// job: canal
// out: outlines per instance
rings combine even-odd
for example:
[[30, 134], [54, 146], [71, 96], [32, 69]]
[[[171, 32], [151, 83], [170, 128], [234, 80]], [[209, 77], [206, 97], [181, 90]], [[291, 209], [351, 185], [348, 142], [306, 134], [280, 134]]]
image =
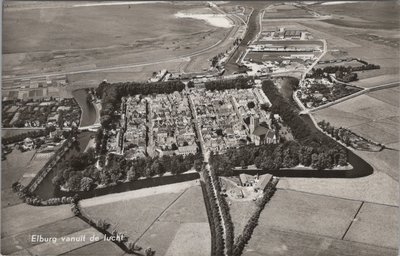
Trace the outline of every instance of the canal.
[[[361, 177], [369, 175], [373, 173], [373, 167], [365, 161], [354, 152], [346, 148], [348, 155], [348, 161], [354, 168], [350, 171], [343, 172], [340, 177], [348, 177], [346, 178], [355, 177]], [[294, 85], [300, 81], [291, 77], [287, 77], [282, 79], [285, 80], [281, 84], [281, 88], [279, 88], [280, 93], [286, 97], [289, 102], [295, 106], [300, 110], [295, 102], [292, 98]], [[309, 115], [299, 115], [307, 125], [312, 132], [321, 134], [325, 136], [336, 143], [341, 146], [340, 144], [330, 137], [321, 132], [314, 124]], [[323, 172], [321, 177], [338, 177], [334, 175], [326, 176]], [[316, 177], [315, 175], [312, 177]]]
[[38, 196], [43, 199], [48, 199], [54, 197], [59, 193], [54, 185], [53, 186], [52, 180], [57, 174], [58, 170], [63, 170], [67, 165], [67, 164], [72, 157], [76, 156], [80, 153], [84, 151], [91, 137], [95, 133], [91, 132], [83, 132], [78, 134], [77, 145], [72, 146], [69, 151], [65, 152], [63, 159], [59, 161], [56, 167], [51, 170], [37, 187], [34, 193]]
[[[78, 155], [85, 150], [86, 146], [87, 146], [91, 136], [96, 134], [92, 132], [81, 132], [78, 136], [77, 140], [78, 144], [74, 146], [66, 153], [65, 153], [64, 157], [57, 165], [53, 170], [48, 173], [48, 174], [38, 186], [34, 193], [43, 199], [48, 199], [56, 196], [59, 192], [56, 188], [52, 183], [52, 180], [56, 175], [58, 171], [64, 169], [71, 158]], [[91, 103], [87, 101], [87, 93], [86, 89], [80, 89], [72, 92], [72, 94], [76, 100], [80, 107], [82, 111], [81, 116], [81, 121], [80, 126], [86, 126], [94, 124], [96, 117], [96, 111], [94, 107]]]
[[72, 92], [72, 94], [78, 103], [82, 111], [81, 117], [81, 121], [80, 126], [88, 126], [94, 124], [96, 119], [96, 111], [92, 103], [88, 102], [87, 99], [88, 94], [86, 90], [87, 89], [80, 89]]

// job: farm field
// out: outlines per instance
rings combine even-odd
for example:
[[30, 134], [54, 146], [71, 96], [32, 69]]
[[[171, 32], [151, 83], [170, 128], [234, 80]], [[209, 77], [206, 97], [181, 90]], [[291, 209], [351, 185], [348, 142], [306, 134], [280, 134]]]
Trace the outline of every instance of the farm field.
[[18, 197], [12, 190], [12, 184], [22, 178], [32, 161], [31, 161], [36, 151], [34, 150], [30, 151], [22, 152], [16, 149], [12, 149], [14, 150], [6, 156], [6, 160], [1, 161], [1, 170], [2, 168], [1, 177], [1, 198], [2, 196], [1, 204], [1, 208], [7, 207], [13, 205], [20, 203], [21, 201]]
[[258, 225], [255, 229], [249, 244], [245, 247], [243, 255], [330, 255], [365, 255], [369, 256], [376, 255], [396, 255], [396, 249], [355, 242], [342, 240], [342, 238], [361, 204], [361, 202], [294, 191], [278, 189], [277, 191], [261, 214]]
[[256, 208], [256, 205], [254, 201], [250, 200], [229, 200], [227, 201], [231, 202], [230, 209], [230, 213], [234, 227], [235, 238], [236, 237], [241, 234], [242, 234], [244, 228], [250, 218], [253, 214]]
[[[119, 5], [81, 7], [56, 7], [40, 9], [32, 8], [6, 8], [4, 12], [4, 66], [4, 75], [16, 75], [33, 74], [49, 72], [69, 72], [98, 69], [124, 65], [148, 63], [173, 59], [182, 56], [189, 56], [194, 52], [209, 48], [224, 38], [230, 29], [221, 28], [210, 25], [204, 21], [185, 18], [177, 18], [173, 15], [182, 10], [189, 11], [194, 8], [206, 6], [199, 3], [192, 3], [187, 5], [164, 3], [155, 3], [151, 4]], [[147, 13], [152, 13], [152, 22], [148, 22]], [[29, 42], [20, 36], [32, 38]], [[49, 41], [48, 35], [52, 35]], [[70, 35], [67, 39], [64, 35]], [[206, 59], [213, 57], [209, 55]]]
[[352, 84], [365, 88], [367, 88], [375, 86], [384, 84], [389, 83], [399, 82], [400, 78], [399, 74], [397, 74], [381, 75], [381, 71], [377, 70], [368, 70], [370, 71], [358, 72], [357, 71], [359, 81], [352, 82]]
[[344, 234], [353, 217], [356, 213], [361, 204], [361, 202], [344, 199], [323, 196], [287, 190], [278, 189], [261, 214], [260, 223], [264, 228], [268, 227], [283, 230], [290, 230], [299, 232], [325, 236], [340, 239]]
[[77, 256], [90, 255], [98, 255], [111, 256], [109, 255], [116, 256], [121, 256], [126, 254], [123, 250], [113, 243], [112, 242], [104, 241], [99, 241], [74, 250], [68, 252], [62, 255], [73, 255]]
[[[193, 245], [197, 246], [195, 250], [200, 255], [209, 255], [211, 248], [211, 238], [206, 210], [205, 209], [201, 188], [198, 182], [193, 181], [167, 185], [115, 194], [111, 194], [106, 196], [83, 200], [81, 204], [84, 212], [93, 218], [107, 220], [113, 227], [122, 232], [126, 232], [132, 241], [138, 240], [137, 244], [144, 248], [150, 247], [160, 255], [181, 255], [185, 255], [189, 252], [193, 253]], [[191, 247], [183, 246], [191, 244]]]
[[297, 6], [291, 5], [278, 5], [274, 6], [271, 6], [268, 8], [266, 10], [263, 17], [264, 20], [273, 19], [287, 19], [306, 18], [313, 18], [314, 16], [308, 11], [304, 9], [296, 7]]
[[398, 230], [392, 228], [393, 226], [397, 227], [399, 225], [398, 220], [398, 207], [368, 203], [364, 203], [356, 217], [356, 222], [355, 220], [344, 238], [346, 240], [353, 241], [391, 248], [397, 248], [399, 237]]
[[274, 255], [286, 255], [290, 256], [305, 255], [321, 255], [330, 256], [345, 255], [354, 256], [358, 255], [367, 256], [374, 256], [378, 255], [393, 256], [397, 256], [397, 250], [393, 249], [374, 246], [365, 244], [346, 241], [337, 239], [333, 239], [329, 237], [324, 237], [303, 233], [296, 232], [288, 230], [282, 230], [271, 228], [263, 228], [263, 225], [258, 225], [248, 245], [246, 246], [242, 255], [247, 256]]
[[348, 128], [360, 135], [380, 143], [389, 144], [399, 142], [399, 136], [398, 132], [400, 123], [399, 122], [399, 113], [398, 109], [399, 103], [399, 90], [390, 88], [373, 92], [368, 94], [359, 96], [341, 103], [319, 111], [315, 113], [315, 118], [319, 121], [324, 119], [335, 126]]
[[[16, 254], [21, 255], [57, 255], [67, 253], [80, 247], [83, 247], [92, 243], [89, 239], [90, 236], [95, 235], [102, 239], [102, 234], [91, 227], [80, 219], [74, 216], [70, 209], [69, 205], [38, 207], [32, 206], [25, 204], [19, 204], [2, 209], [2, 214], [1, 251], [2, 255]], [[53, 237], [57, 239], [56, 243], [51, 242], [47, 243], [32, 241], [32, 235], [42, 235], [43, 238]], [[71, 243], [61, 240], [61, 237], [78, 237], [85, 236], [85, 241]]]

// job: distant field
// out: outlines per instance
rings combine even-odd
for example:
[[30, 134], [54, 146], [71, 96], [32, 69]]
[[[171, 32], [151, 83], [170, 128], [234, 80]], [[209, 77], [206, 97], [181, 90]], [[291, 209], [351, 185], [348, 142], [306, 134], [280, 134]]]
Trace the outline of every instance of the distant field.
[[399, 113], [398, 109], [399, 103], [399, 92], [391, 89], [387, 89], [374, 92], [370, 95], [362, 95], [334, 106], [318, 111], [315, 115], [318, 120], [324, 119], [330, 122], [334, 125], [349, 128], [360, 135], [378, 142], [387, 144], [400, 141], [398, 131], [400, 123], [399, 122]]
[[355, 85], [366, 88], [384, 84], [388, 83], [399, 82], [400, 80], [399, 74], [383, 74], [382, 76], [382, 71], [378, 70], [370, 70], [362, 72], [357, 72], [359, 80], [352, 83]]
[[[318, 64], [314, 67], [317, 68], [322, 68], [330, 66], [342, 66], [349, 67], [347, 66], [356, 67], [360, 67], [364, 65], [356, 60], [354, 60], [352, 61], [337, 62], [331, 63]], [[364, 72], [368, 72], [370, 71], [366, 71]]]
[[[343, 15], [364, 20], [366, 22], [371, 26], [376, 25], [380, 25], [380, 28], [387, 29], [398, 28], [399, 24], [398, 22], [398, 18], [400, 7], [395, 1], [368, 1], [360, 3], [349, 3], [334, 5], [315, 5], [310, 8], [322, 12], [326, 14], [333, 14], [339, 16]], [[354, 23], [345, 23], [346, 26], [357, 26], [360, 24], [353, 22]], [[362, 24], [362, 28], [368, 28], [367, 24]], [[337, 19], [333, 22], [340, 22], [342, 21]]]
[[31, 131], [35, 131], [39, 129], [2, 129], [1, 136], [3, 138], [11, 137], [17, 135], [30, 132]]
[[[5, 9], [4, 14], [3, 35], [4, 60], [3, 65], [5, 75], [16, 74], [14, 75], [45, 73], [46, 72], [86, 70], [127, 64], [155, 62], [188, 54], [211, 46], [223, 38], [225, 32], [230, 30], [213, 27], [200, 20], [175, 18], [174, 14], [181, 10], [188, 10], [205, 5], [193, 3], [185, 5], [178, 5], [167, 3], [123, 5], [82, 7], [73, 8], [67, 7], [23, 9], [23, 8]], [[149, 22], [149, 13], [151, 13], [151, 22]], [[205, 59], [213, 57], [209, 56]]]
[[304, 9], [289, 5], [279, 5], [272, 7], [268, 8], [264, 14], [263, 19], [267, 20], [270, 19], [286, 19], [305, 18], [310, 18], [315, 17], [310, 13]]

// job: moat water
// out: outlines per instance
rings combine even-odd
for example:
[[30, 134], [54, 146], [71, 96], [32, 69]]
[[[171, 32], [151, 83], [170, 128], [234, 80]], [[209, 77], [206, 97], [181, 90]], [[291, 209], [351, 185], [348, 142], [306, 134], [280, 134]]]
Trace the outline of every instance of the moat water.
[[[322, 171], [309, 171], [289, 170], [281, 171], [272, 174], [277, 176], [296, 177], [315, 177], [338, 178], [350, 178], [366, 176], [373, 173], [374, 168], [352, 151], [348, 149], [348, 161], [354, 169], [340, 172]], [[73, 157], [84, 151], [88, 143], [93, 132], [83, 132], [78, 135], [79, 146], [71, 148], [65, 155], [64, 160], [59, 163], [45, 178], [37, 188], [34, 193], [43, 199], [68, 195], [73, 195], [73, 192], [69, 193], [61, 191], [52, 184], [52, 180], [56, 175], [58, 170], [65, 168], [66, 164]], [[163, 177], [159, 179], [150, 179], [146, 181], [123, 183], [116, 186], [112, 186], [88, 192], [80, 192], [81, 197], [90, 197], [132, 190], [150, 186], [154, 186], [187, 180], [196, 179], [197, 175], [191, 175], [186, 177], [180, 176]], [[96, 118], [96, 113], [93, 105], [86, 101], [87, 93], [84, 89], [72, 92], [82, 109], [82, 126], [90, 125], [94, 123]], [[301, 117], [313, 132], [321, 132], [314, 125], [311, 119], [308, 115], [302, 115]], [[283, 94], [287, 97], [291, 97], [291, 88], [289, 82], [285, 86]]]

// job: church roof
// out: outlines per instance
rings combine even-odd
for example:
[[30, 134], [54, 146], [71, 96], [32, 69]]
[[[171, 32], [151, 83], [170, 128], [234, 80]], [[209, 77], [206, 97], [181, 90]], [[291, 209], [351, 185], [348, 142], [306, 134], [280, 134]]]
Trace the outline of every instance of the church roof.
[[261, 126], [257, 126], [254, 131], [253, 134], [259, 136], [266, 135], [270, 130], [268, 128]]

